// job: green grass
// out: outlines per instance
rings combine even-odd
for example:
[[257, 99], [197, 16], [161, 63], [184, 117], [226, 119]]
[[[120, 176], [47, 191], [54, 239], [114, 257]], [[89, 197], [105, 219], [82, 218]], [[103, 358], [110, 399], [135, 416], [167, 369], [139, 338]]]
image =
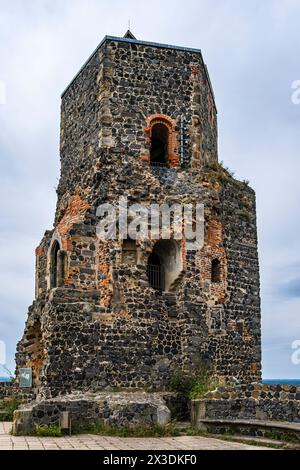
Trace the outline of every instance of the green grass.
[[192, 399], [199, 399], [204, 397], [206, 393], [210, 391], [215, 390], [217, 386], [219, 386], [220, 385], [215, 382], [209, 382], [205, 383], [200, 382], [196, 382], [191, 389], [189, 393], [189, 398]]
[[235, 179], [235, 175], [233, 171], [231, 171], [228, 167], [224, 165], [222, 161], [220, 162], [214, 162], [206, 165], [203, 169], [202, 176], [203, 180], [208, 181], [215, 185], [219, 186], [226, 182], [230, 182], [236, 186], [241, 188], [249, 186], [249, 181], [247, 180], [240, 181]]
[[234, 181], [234, 173], [230, 171], [227, 167], [224, 166], [222, 162], [214, 162], [209, 165], [207, 165], [204, 169], [203, 175], [204, 179], [208, 179], [211, 183], [216, 184], [222, 184], [223, 182], [230, 181]]
[[40, 437], [60, 437], [63, 435], [62, 431], [58, 425], [49, 425], [51, 426], [44, 425], [40, 425], [42, 426], [37, 426], [35, 431], [33, 434]]
[[293, 431], [287, 432], [282, 432], [273, 430], [271, 431], [265, 431], [264, 433], [264, 437], [267, 438], [283, 441], [289, 443], [295, 443], [300, 445], [299, 437], [291, 432]]
[[179, 436], [181, 433], [174, 425], [162, 426], [157, 425], [153, 426], [140, 426], [132, 428], [128, 427], [114, 427], [109, 425], [99, 424], [87, 427], [81, 426], [74, 422], [72, 425], [72, 434], [84, 434], [86, 433], [104, 436], [127, 437], [170, 437]]
[[[126, 427], [116, 427], [109, 425], [100, 424], [90, 425], [92, 426], [81, 425], [74, 420], [72, 423], [72, 435], [85, 434], [91, 434], [104, 436], [127, 437], [142, 437], [146, 438], [155, 437], [172, 437], [182, 435], [181, 431], [172, 424], [165, 426], [153, 425], [155, 426], [140, 426], [132, 428]], [[58, 425], [41, 425], [36, 427], [35, 431], [28, 435], [43, 437], [62, 437], [68, 432], [62, 431]]]
[[19, 407], [20, 403], [20, 401], [15, 398], [12, 398], [7, 400], [5, 399], [0, 402], [0, 412], [1, 410], [0, 417], [0, 421], [12, 421], [13, 419], [13, 414], [15, 410]]

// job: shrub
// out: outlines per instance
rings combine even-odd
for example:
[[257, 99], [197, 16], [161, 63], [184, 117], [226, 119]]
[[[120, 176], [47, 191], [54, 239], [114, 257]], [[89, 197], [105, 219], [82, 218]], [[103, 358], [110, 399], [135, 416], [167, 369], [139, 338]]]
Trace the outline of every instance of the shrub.
[[175, 392], [179, 395], [184, 396], [190, 399], [200, 398], [207, 392], [216, 388], [220, 383], [213, 378], [206, 364], [199, 362], [195, 364], [193, 368], [189, 369], [181, 369], [177, 370], [171, 378], [170, 382], [170, 386], [171, 390]]
[[190, 392], [194, 387], [196, 385], [197, 379], [194, 377], [189, 376], [188, 374], [182, 371], [178, 371], [171, 377], [170, 384], [171, 390], [182, 396], [189, 397]]
[[7, 400], [3, 400], [0, 406], [0, 421], [12, 421], [13, 419], [13, 414], [15, 410], [19, 407], [20, 403], [20, 401], [15, 398], [12, 398]]
[[194, 399], [201, 398], [209, 391], [214, 390], [219, 384], [212, 380], [205, 383], [201, 382], [196, 382], [190, 391], [189, 396], [190, 399]]

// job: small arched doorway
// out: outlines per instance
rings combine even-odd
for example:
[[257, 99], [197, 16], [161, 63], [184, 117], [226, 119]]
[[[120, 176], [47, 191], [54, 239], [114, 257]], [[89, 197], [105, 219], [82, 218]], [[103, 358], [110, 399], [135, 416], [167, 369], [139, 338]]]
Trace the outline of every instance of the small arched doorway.
[[150, 162], [152, 166], [159, 166], [166, 167], [169, 165], [168, 158], [168, 152], [169, 130], [167, 126], [161, 123], [157, 123], [152, 127], [151, 134]]
[[149, 255], [147, 267], [147, 272], [149, 283], [154, 289], [162, 291], [173, 291], [183, 270], [182, 259], [182, 253], [181, 244], [174, 240], [159, 240], [154, 246], [151, 254]]
[[164, 275], [163, 268], [160, 257], [159, 256], [154, 250], [150, 255], [148, 259], [147, 269], [147, 273], [149, 281], [149, 283], [154, 289], [159, 290], [164, 290]]

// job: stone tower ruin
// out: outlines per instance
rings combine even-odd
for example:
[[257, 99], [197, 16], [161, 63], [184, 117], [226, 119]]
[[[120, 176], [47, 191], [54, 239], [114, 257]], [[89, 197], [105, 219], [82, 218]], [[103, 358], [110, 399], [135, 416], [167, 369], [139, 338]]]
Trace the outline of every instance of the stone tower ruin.
[[[255, 194], [247, 183], [238, 181], [218, 162], [217, 139], [217, 114], [214, 96], [207, 69], [200, 50], [140, 41], [129, 33], [123, 38], [106, 36], [62, 94], [60, 148], [61, 171], [57, 194], [57, 205], [53, 230], [47, 230], [36, 251], [36, 297], [29, 310], [23, 337], [16, 348], [17, 380], [20, 368], [32, 368], [33, 392], [47, 398], [77, 390], [102, 390], [111, 387], [164, 389], [176, 369], [192, 367], [199, 361], [205, 362], [214, 374], [230, 382], [234, 377], [242, 382], [259, 381], [261, 372], [259, 276], [255, 203]], [[155, 238], [102, 240], [97, 236], [98, 206], [108, 203], [117, 206], [120, 198], [125, 196], [130, 204], [191, 204], [202, 203], [204, 207], [204, 246], [198, 250], [186, 250], [186, 240]]]

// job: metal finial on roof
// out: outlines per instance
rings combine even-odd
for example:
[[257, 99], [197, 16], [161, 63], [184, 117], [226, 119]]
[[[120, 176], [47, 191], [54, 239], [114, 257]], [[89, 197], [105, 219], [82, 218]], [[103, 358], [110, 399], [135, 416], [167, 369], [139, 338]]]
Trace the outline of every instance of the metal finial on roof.
[[131, 39], [136, 39], [136, 38], [132, 33], [129, 28], [124, 36], [124, 38]]

